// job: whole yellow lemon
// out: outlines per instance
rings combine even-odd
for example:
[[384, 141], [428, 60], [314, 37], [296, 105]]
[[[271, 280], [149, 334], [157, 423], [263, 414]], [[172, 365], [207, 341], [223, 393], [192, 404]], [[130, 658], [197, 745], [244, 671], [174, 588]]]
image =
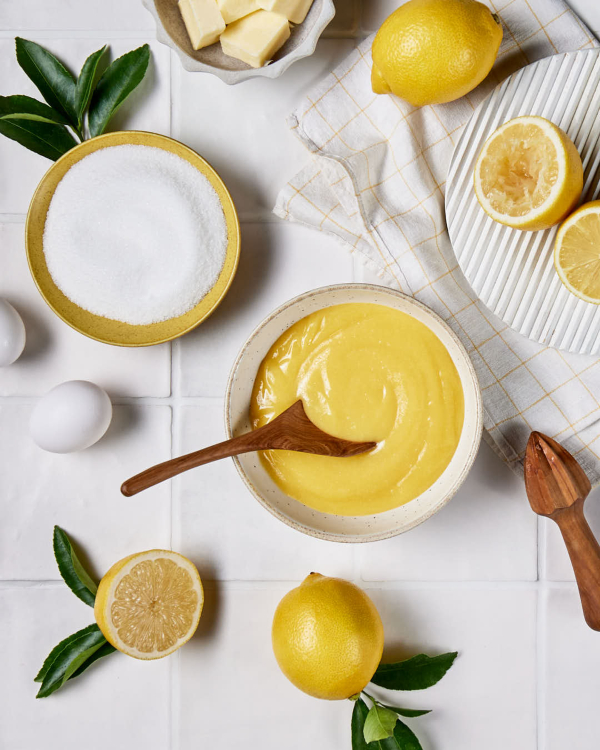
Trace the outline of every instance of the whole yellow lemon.
[[394, 94], [415, 106], [444, 103], [458, 99], [472, 90], [485, 78], [493, 66], [503, 35], [500, 21], [487, 6], [475, 0], [409, 0], [389, 16], [378, 31], [372, 46], [372, 89], [377, 94]]
[[272, 629], [272, 642], [276, 659], [285, 676], [299, 689], [315, 697], [330, 700], [346, 699], [360, 692], [370, 681], [380, 662], [383, 650], [384, 634], [380, 617], [372, 601], [360, 588], [345, 580], [312, 573], [299, 586], [291, 591], [282, 599], [275, 612]]

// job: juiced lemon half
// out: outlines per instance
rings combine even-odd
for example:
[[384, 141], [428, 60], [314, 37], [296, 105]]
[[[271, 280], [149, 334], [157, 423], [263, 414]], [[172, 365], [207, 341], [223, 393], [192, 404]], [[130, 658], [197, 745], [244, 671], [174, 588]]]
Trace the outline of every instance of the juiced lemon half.
[[510, 120], [495, 131], [486, 142], [477, 160], [474, 172], [474, 185], [477, 198], [484, 211], [495, 221], [522, 230], [536, 230], [547, 229], [565, 218], [578, 201], [583, 187], [583, 169], [580, 156], [574, 144], [562, 130], [546, 119], [536, 116], [523, 116]]
[[100, 582], [96, 596], [94, 610], [97, 623], [105, 638], [116, 648], [127, 655], [141, 659], [154, 659], [167, 656], [189, 640], [197, 628], [204, 600], [202, 584], [198, 571], [191, 561], [178, 553], [162, 550], [152, 550], [131, 555], [114, 564]]
[[586, 302], [600, 304], [600, 199], [583, 205], [563, 222], [558, 231], [555, 242], [554, 263], [560, 279], [570, 292]]

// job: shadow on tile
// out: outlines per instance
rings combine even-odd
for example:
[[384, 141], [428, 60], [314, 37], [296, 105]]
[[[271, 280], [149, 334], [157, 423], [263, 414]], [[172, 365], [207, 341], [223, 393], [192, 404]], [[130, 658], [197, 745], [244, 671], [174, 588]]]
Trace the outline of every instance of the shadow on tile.
[[[77, 537], [70, 533], [68, 528], [62, 529], [66, 532], [76, 555], [81, 562], [85, 570], [88, 571], [94, 581], [99, 582], [104, 572], [99, 572], [96, 568], [92, 560], [94, 550], [89, 550], [80, 544]], [[94, 617], [92, 613], [90, 622], [94, 622]]]
[[206, 565], [199, 567], [201, 577], [203, 581], [204, 593], [204, 604], [198, 628], [191, 641], [207, 640], [212, 638], [218, 630], [221, 613], [222, 598], [221, 585], [218, 581], [214, 580], [215, 573], [214, 570], [208, 571]]
[[260, 225], [265, 228], [261, 233], [261, 247], [249, 242], [244, 224], [242, 226], [241, 249], [239, 266], [231, 286], [224, 300], [213, 314], [195, 330], [186, 335], [184, 344], [191, 344], [216, 335], [223, 326], [231, 324], [243, 318], [247, 309], [256, 298], [260, 298], [265, 288], [269, 285], [270, 277], [274, 272], [276, 254], [273, 239], [268, 232], [269, 224]]
[[[118, 443], [135, 431], [139, 426], [141, 422], [141, 415], [138, 407], [134, 405], [129, 405], [115, 404], [113, 407], [113, 414], [111, 423], [103, 438], [96, 445], [103, 444], [103, 448], [110, 447]], [[87, 450], [94, 450], [93, 446]], [[110, 392], [109, 395], [112, 399]]]
[[600, 488], [595, 488], [590, 494], [586, 500], [584, 508], [585, 508], [585, 516], [596, 538], [600, 540]]

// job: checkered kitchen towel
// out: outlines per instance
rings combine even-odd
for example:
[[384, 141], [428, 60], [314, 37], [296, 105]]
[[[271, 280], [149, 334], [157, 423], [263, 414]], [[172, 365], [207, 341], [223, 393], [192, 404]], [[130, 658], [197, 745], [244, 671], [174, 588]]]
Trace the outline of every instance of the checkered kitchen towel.
[[381, 276], [382, 280], [427, 304], [448, 322], [466, 346], [477, 371], [483, 393], [485, 425], [488, 441], [512, 468], [521, 472], [526, 442], [533, 428], [557, 439], [580, 460], [594, 484], [600, 482], [600, 359], [568, 354], [533, 343], [510, 329], [479, 302], [458, 269], [444, 221], [444, 182], [454, 146], [473, 109], [502, 79], [530, 62], [560, 52], [597, 46], [597, 42], [562, 0], [489, 0], [488, 4], [502, 20], [505, 35], [492, 74], [474, 91], [454, 103], [416, 108], [392, 96], [374, 96], [370, 83], [372, 37], [364, 41], [335, 71], [315, 87], [289, 119], [290, 127], [311, 153], [313, 161], [281, 190], [274, 210], [277, 215], [335, 235]]

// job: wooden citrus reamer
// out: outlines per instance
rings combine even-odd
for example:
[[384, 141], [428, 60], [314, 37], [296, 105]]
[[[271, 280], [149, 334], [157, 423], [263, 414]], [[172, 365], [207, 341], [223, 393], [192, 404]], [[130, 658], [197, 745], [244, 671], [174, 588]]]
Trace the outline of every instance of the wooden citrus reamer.
[[557, 523], [567, 547], [578, 585], [585, 619], [590, 628], [600, 632], [600, 547], [585, 518], [583, 510], [585, 500], [591, 490], [591, 484], [577, 460], [556, 441], [534, 430], [530, 436], [527, 446], [525, 460], [525, 481], [527, 494], [532, 508], [537, 514], [549, 517]]

